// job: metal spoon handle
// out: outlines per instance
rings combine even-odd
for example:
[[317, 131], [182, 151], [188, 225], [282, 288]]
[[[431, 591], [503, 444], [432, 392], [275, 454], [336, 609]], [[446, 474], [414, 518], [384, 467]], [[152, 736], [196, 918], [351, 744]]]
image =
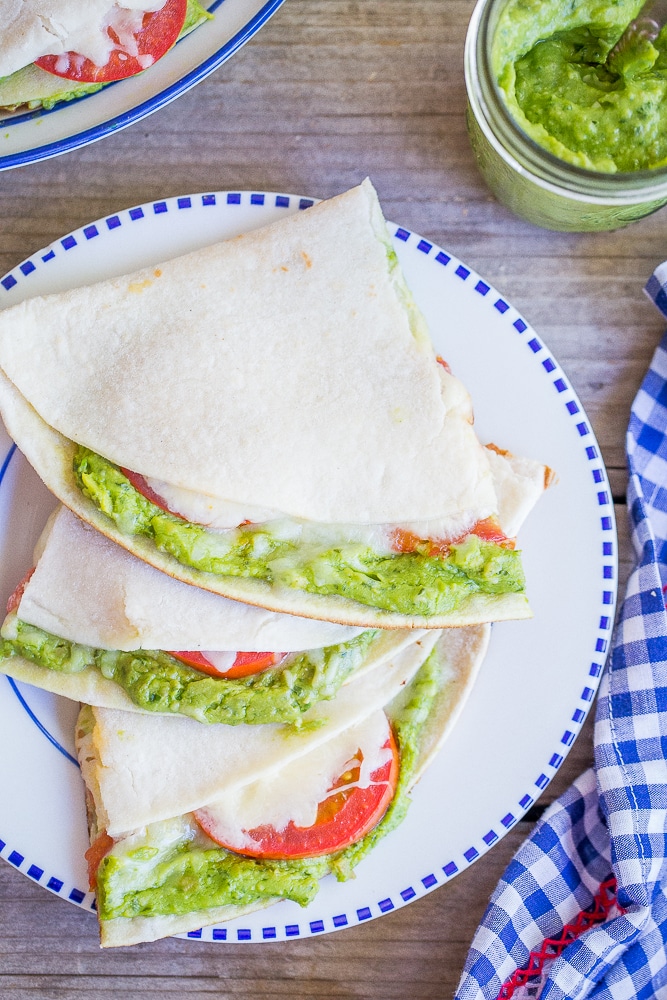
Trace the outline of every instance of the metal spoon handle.
[[607, 58], [607, 62], [621, 53], [638, 39], [653, 42], [667, 22], [667, 0], [647, 0], [636, 17], [627, 27], [616, 44], [612, 49]]

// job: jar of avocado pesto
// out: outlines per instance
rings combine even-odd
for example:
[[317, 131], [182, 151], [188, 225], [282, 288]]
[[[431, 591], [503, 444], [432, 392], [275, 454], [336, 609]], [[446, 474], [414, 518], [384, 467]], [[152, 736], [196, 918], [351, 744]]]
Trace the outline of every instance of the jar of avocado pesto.
[[651, 43], [640, 39], [615, 58], [606, 59], [620, 36], [642, 7], [642, 0], [483, 0], [478, 0], [470, 23], [465, 50], [465, 74], [468, 99], [468, 128], [479, 167], [493, 193], [518, 215], [542, 227], [564, 231], [613, 230], [641, 218], [667, 204], [667, 29]]

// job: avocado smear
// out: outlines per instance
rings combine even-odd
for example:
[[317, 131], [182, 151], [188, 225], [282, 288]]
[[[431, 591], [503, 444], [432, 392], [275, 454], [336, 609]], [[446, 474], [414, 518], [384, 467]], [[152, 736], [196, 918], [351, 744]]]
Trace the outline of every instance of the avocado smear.
[[120, 685], [136, 705], [149, 711], [187, 715], [203, 723], [246, 724], [284, 723], [300, 727], [303, 714], [317, 702], [332, 699], [348, 676], [362, 665], [378, 632], [367, 630], [346, 643], [294, 654], [285, 662], [243, 678], [218, 678], [206, 675], [165, 652], [154, 650], [119, 651], [94, 648], [71, 642], [16, 619], [12, 638], [4, 638], [0, 644], [0, 658], [21, 656], [42, 667], [64, 673], [73, 673], [88, 669], [97, 670], [104, 677]]
[[[83, 83], [53, 74], [32, 63], [8, 76], [0, 79], [0, 108], [11, 111], [24, 107], [30, 110], [41, 108], [49, 110], [58, 103], [72, 100], [96, 92], [109, 84], [103, 83]], [[185, 20], [179, 39], [183, 37], [205, 20], [213, 17], [200, 4], [197, 0], [188, 0]]]
[[153, 539], [156, 547], [190, 568], [220, 576], [247, 577], [316, 594], [342, 596], [368, 606], [399, 613], [429, 617], [456, 611], [474, 593], [493, 595], [524, 591], [525, 584], [519, 552], [470, 534], [461, 544], [453, 544], [447, 557], [432, 557], [420, 552], [379, 553], [362, 544], [342, 542], [328, 547], [324, 544], [298, 544], [299, 525], [290, 521], [290, 530], [282, 529], [283, 522], [248, 525], [222, 532], [213, 531], [166, 512], [139, 493], [116, 465], [80, 445], [72, 462], [79, 489], [126, 535], [142, 535]]
[[395, 795], [380, 823], [357, 843], [336, 854], [294, 861], [272, 861], [242, 857], [219, 847], [202, 847], [194, 842], [192, 829], [184, 822], [181, 835], [174, 836], [169, 821], [146, 828], [146, 844], [135, 844], [125, 853], [113, 853], [122, 847], [122, 842], [101, 862], [97, 875], [97, 903], [101, 920], [179, 914], [230, 904], [243, 905], [285, 897], [305, 907], [317, 894], [320, 879], [330, 872], [340, 881], [353, 877], [353, 869], [380, 840], [403, 821], [410, 803], [409, 792], [420, 749], [419, 737], [443, 683], [444, 666], [436, 647], [411, 682], [408, 697], [392, 721], [399, 751], [400, 769]]
[[667, 166], [667, 30], [663, 29], [654, 43], [637, 36], [607, 63], [608, 54], [643, 6], [642, 0], [572, 0], [565, 4], [558, 0], [508, 0], [499, 18], [492, 45], [493, 72], [511, 116], [534, 141], [560, 159], [582, 168], [602, 172], [629, 172]]

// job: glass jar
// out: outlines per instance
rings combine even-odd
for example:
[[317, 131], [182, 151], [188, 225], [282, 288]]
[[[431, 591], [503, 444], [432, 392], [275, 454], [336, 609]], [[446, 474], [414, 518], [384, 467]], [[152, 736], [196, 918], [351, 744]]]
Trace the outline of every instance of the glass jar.
[[563, 231], [595, 231], [620, 228], [657, 210], [667, 203], [667, 168], [618, 173], [603, 173], [575, 166], [559, 159], [536, 143], [514, 122], [507, 109], [492, 70], [491, 47], [499, 15], [508, 0], [478, 0], [470, 22], [465, 45], [465, 78], [468, 100], [467, 122], [472, 145], [480, 170], [493, 193], [516, 214], [544, 228]]

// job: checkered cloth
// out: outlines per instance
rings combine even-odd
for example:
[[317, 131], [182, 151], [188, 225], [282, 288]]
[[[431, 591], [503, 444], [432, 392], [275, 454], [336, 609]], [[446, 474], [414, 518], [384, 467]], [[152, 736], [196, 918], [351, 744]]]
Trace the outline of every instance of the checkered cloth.
[[[501, 996], [514, 998], [624, 1000], [667, 998], [667, 620], [662, 590], [667, 582], [667, 337], [666, 333], [633, 404], [627, 436], [629, 482], [627, 499], [637, 566], [629, 580], [607, 672], [601, 683], [595, 726], [595, 769], [585, 772], [547, 812], [507, 868], [476, 933], [456, 996], [457, 1000], [495, 1000]], [[667, 316], [667, 262], [656, 270], [645, 291]]]

